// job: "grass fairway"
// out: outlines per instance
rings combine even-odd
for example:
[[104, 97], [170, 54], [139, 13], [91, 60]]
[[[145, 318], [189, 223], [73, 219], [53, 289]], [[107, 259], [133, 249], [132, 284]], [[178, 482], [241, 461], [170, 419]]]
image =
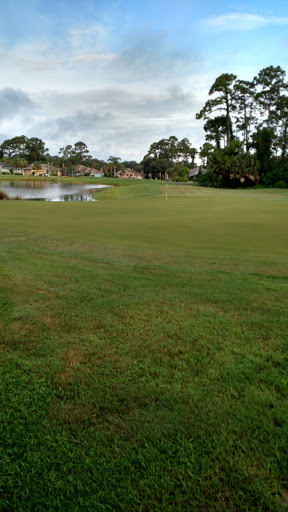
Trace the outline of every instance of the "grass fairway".
[[1, 438], [0, 461], [0, 510], [13, 512], [48, 511], [198, 512], [283, 511], [288, 502], [287, 358], [288, 236], [288, 191], [271, 190], [228, 191], [169, 184], [166, 201], [166, 185], [158, 182], [128, 182], [97, 194], [95, 203], [53, 203], [22, 201], [0, 201], [0, 319], [1, 339], [0, 358]]

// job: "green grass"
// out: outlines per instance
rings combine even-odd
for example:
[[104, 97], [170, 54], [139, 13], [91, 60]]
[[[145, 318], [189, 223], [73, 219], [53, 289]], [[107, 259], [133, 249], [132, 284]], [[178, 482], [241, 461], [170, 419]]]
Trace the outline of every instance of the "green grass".
[[287, 225], [288, 195], [286, 191], [266, 190], [233, 191], [205, 189], [190, 185], [168, 185], [168, 201], [165, 184], [144, 182], [117, 180], [117, 187], [97, 193], [95, 203], [56, 203], [3, 201], [0, 205], [0, 337], [1, 448], [0, 453], [0, 511], [193, 511], [198, 512], [285, 511], [285, 493], [288, 487], [287, 454], [287, 350], [288, 234]]

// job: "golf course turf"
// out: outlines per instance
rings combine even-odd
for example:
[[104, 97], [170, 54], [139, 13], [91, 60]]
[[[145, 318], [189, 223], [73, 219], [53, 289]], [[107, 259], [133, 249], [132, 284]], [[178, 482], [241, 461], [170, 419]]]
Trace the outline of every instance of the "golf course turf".
[[98, 179], [99, 183], [110, 183], [118, 185], [95, 194], [95, 202], [76, 202], [0, 201], [0, 413], [1, 417], [0, 476], [0, 510], [17, 512], [48, 511], [199, 512], [284, 511], [288, 505], [288, 369], [288, 258], [288, 190], [217, 190], [188, 185]]

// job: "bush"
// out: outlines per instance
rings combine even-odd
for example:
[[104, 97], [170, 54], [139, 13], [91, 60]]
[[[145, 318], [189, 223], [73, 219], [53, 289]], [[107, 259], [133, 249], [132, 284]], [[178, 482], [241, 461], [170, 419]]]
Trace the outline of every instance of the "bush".
[[210, 186], [218, 188], [234, 188], [255, 186], [260, 179], [259, 172], [259, 163], [255, 155], [248, 152], [243, 152], [241, 142], [238, 140], [232, 140], [229, 145], [224, 148], [216, 148], [209, 155], [207, 163], [208, 172], [204, 175], [198, 174], [196, 182], [203, 186]]
[[9, 198], [9, 197], [4, 191], [0, 190], [0, 200], [10, 199]]
[[181, 164], [176, 164], [174, 167], [174, 176], [172, 177], [172, 181], [177, 182], [188, 182], [189, 180], [189, 175], [190, 169], [187, 167], [183, 167], [183, 165]]
[[287, 188], [287, 185], [285, 181], [281, 180], [273, 184], [273, 188]]
[[177, 182], [187, 182], [190, 180], [185, 177], [179, 176], [178, 176], [172, 181]]
[[[263, 175], [261, 179], [262, 183], [267, 187], [273, 187], [277, 186], [276, 183], [281, 182], [288, 183], [288, 164], [287, 160], [278, 157], [274, 157], [271, 162], [271, 171]], [[281, 188], [283, 187], [278, 187]]]
[[196, 181], [197, 185], [203, 186], [206, 187], [220, 188], [223, 186], [223, 182], [221, 178], [217, 176], [213, 175], [214, 174], [210, 171], [206, 172], [208, 173], [203, 174], [202, 171], [199, 171]]

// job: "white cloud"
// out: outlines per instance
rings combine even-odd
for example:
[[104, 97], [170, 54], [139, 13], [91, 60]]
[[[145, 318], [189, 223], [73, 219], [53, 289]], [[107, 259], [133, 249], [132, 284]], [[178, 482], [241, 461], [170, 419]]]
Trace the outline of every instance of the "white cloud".
[[234, 12], [236, 13], [227, 13], [216, 17], [212, 17], [205, 20], [203, 20], [202, 24], [207, 27], [211, 29], [222, 31], [247, 31], [262, 28], [271, 25], [277, 26], [282, 25], [288, 25], [288, 17], [269, 16], [246, 13]]
[[77, 47], [81, 46], [86, 43], [90, 42], [95, 42], [95, 39], [99, 40], [103, 39], [106, 35], [106, 30], [104, 26], [98, 24], [92, 26], [81, 29], [74, 29], [70, 30], [70, 41], [73, 46]]
[[[61, 56], [56, 54], [48, 43], [43, 43], [40, 41], [34, 44], [30, 43], [22, 43], [10, 48], [6, 48], [2, 47], [0, 50], [0, 54], [2, 61], [2, 70], [5, 70], [5, 65], [7, 68], [7, 72], [14, 71], [19, 69], [21, 73], [24, 71], [28, 73], [31, 72], [41, 72], [55, 69], [61, 65]], [[12, 62], [13, 66], [10, 66]]]
[[78, 73], [78, 66], [101, 65], [109, 64], [116, 57], [107, 47], [106, 41], [107, 31], [104, 26], [98, 25], [95, 25], [82, 29], [63, 31], [60, 41], [59, 33], [56, 37], [36, 37], [34, 42], [22, 40], [12, 45], [6, 45], [0, 41], [0, 55], [2, 62], [2, 71], [5, 71], [5, 66], [9, 73], [21, 72], [34, 73], [44, 73], [57, 70], [61, 73], [64, 67], [70, 71], [76, 68]]
[[[99, 158], [107, 159], [110, 154], [115, 154], [123, 159], [134, 159], [141, 160], [152, 142], [174, 134], [179, 138], [187, 137], [196, 145], [200, 145], [203, 141], [203, 133], [199, 129], [199, 122], [195, 120], [194, 112], [199, 110], [200, 106], [198, 101], [188, 89], [184, 90], [175, 85], [166, 87], [160, 90], [137, 90], [117, 87], [70, 93], [53, 91], [43, 91], [28, 95], [22, 91], [3, 91], [3, 101], [11, 97], [11, 108], [2, 122], [1, 129], [6, 139], [23, 133], [29, 137], [36, 136], [44, 140], [52, 154], [57, 154], [59, 147], [82, 140], [87, 144], [91, 153]], [[12, 107], [18, 98], [19, 108]], [[30, 100], [35, 104], [35, 108], [31, 110]], [[0, 91], [0, 106], [1, 104], [1, 89]], [[26, 121], [29, 114], [29, 122]]]
[[111, 53], [86, 53], [88, 54], [78, 55], [72, 58], [73, 61], [80, 62], [89, 64], [92, 63], [102, 63], [114, 61], [116, 57], [117, 56]]
[[18, 115], [27, 115], [36, 108], [36, 104], [30, 97], [27, 93], [19, 89], [6, 88], [0, 90], [0, 121], [14, 119]]

